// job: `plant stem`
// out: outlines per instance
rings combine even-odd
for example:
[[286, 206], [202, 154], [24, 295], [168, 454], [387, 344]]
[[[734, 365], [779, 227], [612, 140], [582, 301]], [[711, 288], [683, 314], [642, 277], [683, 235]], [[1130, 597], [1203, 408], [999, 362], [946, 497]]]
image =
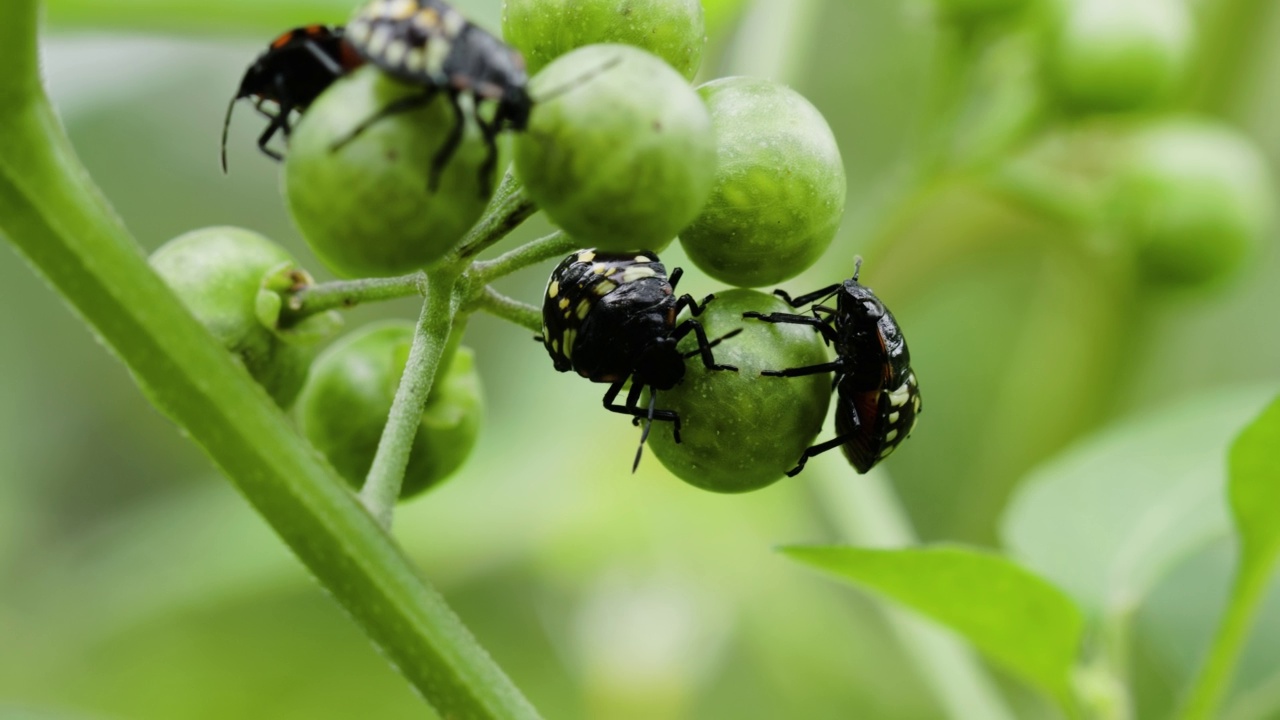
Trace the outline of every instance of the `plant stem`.
[[487, 284], [499, 278], [510, 274], [522, 268], [565, 255], [579, 248], [581, 244], [560, 230], [528, 243], [489, 261], [474, 262], [469, 271], [474, 283]]
[[1205, 4], [1201, 37], [1192, 102], [1194, 109], [1215, 114], [1228, 114], [1239, 99], [1241, 91], [1258, 76], [1249, 62], [1258, 52], [1276, 10], [1276, 4], [1271, 0], [1220, 0]]
[[472, 301], [473, 307], [526, 328], [535, 333], [541, 333], [543, 329], [542, 311], [538, 308], [506, 296], [500, 293], [490, 286], [485, 286], [481, 294]]
[[330, 282], [306, 286], [295, 292], [286, 294], [280, 317], [280, 327], [288, 328], [315, 314], [329, 310], [350, 308], [365, 302], [375, 302], [425, 294], [427, 282], [426, 273], [420, 271], [403, 276]]
[[439, 596], [422, 580], [404, 554], [371, 518], [335, 471], [301, 438], [287, 417], [148, 266], [146, 258], [82, 167], [40, 89], [35, 43], [37, 10], [36, 0], [4, 0], [0, 7], [0, 131], [0, 234], [34, 267], [126, 365], [155, 405], [190, 435], [395, 666], [443, 717], [496, 719], [537, 718], [537, 714]]
[[459, 260], [468, 260], [502, 239], [537, 211], [537, 207], [527, 196], [522, 186], [516, 181], [512, 172], [508, 171], [496, 191], [484, 215], [462, 240], [454, 254]]
[[423, 411], [451, 333], [460, 302], [456, 286], [460, 277], [452, 265], [443, 265], [427, 272], [428, 280], [422, 312], [416, 328], [405, 370], [394, 398], [387, 424], [380, 439], [372, 465], [359, 495], [361, 501], [377, 521], [386, 529], [390, 530], [395, 504], [398, 500], [414, 439], [421, 424]]
[[1268, 588], [1272, 562], [1250, 562], [1242, 550], [1238, 573], [1230, 598], [1206, 660], [1179, 716], [1180, 720], [1208, 720], [1213, 717], [1221, 701], [1229, 689], [1238, 658], [1246, 643], [1256, 614]]

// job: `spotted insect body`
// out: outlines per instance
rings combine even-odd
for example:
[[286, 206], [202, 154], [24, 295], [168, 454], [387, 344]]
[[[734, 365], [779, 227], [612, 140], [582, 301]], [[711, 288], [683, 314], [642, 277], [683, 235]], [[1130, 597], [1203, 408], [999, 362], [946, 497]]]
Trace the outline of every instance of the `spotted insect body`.
[[[770, 376], [791, 377], [834, 371], [837, 397], [835, 438], [807, 449], [790, 475], [799, 474], [809, 458], [839, 446], [858, 473], [865, 473], [893, 452], [911, 432], [922, 407], [920, 393], [906, 341], [894, 316], [872, 290], [860, 284], [856, 271], [853, 278], [794, 299], [781, 290], [775, 292], [795, 308], [814, 303], [808, 315], [746, 313], [745, 316], [771, 322], [811, 325], [836, 349], [837, 359], [830, 363], [763, 373]], [[836, 308], [820, 304], [834, 296]]]
[[[697, 354], [710, 370], [737, 370], [729, 366], [715, 364], [711, 350], [717, 342], [738, 333], [732, 333], [710, 343], [700, 323], [691, 317], [677, 323], [678, 316], [686, 307], [696, 317], [714, 297], [708, 296], [699, 304], [690, 295], [675, 296], [675, 289], [683, 272], [678, 267], [670, 275], [653, 252], [613, 253], [587, 249], [568, 256], [552, 271], [544, 297], [542, 340], [558, 372], [574, 371], [593, 382], [611, 383], [603, 401], [606, 409], [640, 419], [673, 421], [675, 440], [679, 442], [680, 419], [674, 411], [655, 409], [657, 391], [672, 388], [685, 377], [685, 357]], [[676, 349], [680, 339], [693, 332], [698, 342], [698, 348], [687, 355]], [[643, 389], [651, 389], [648, 409], [638, 406]], [[620, 404], [615, 401], [629, 379], [631, 386], [625, 401]]]
[[372, 0], [357, 11], [347, 26], [347, 41], [364, 59], [402, 82], [421, 87], [423, 92], [390, 104], [360, 125], [335, 147], [342, 147], [380, 119], [427, 105], [439, 94], [444, 94], [455, 111], [456, 126], [433, 161], [430, 185], [436, 188], [440, 173], [460, 143], [466, 116], [458, 97], [468, 95], [476, 102], [493, 102], [494, 110], [488, 120], [472, 110], [490, 153], [480, 173], [486, 183], [496, 160], [495, 135], [504, 129], [525, 130], [533, 103], [527, 91], [527, 73], [522, 55], [490, 33], [469, 21], [463, 14], [442, 0]]

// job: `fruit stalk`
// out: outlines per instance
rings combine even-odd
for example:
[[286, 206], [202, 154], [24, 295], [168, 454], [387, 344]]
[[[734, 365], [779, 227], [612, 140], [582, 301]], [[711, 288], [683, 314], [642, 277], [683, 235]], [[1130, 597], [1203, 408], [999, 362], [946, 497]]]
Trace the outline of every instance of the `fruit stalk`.
[[390, 531], [395, 504], [399, 496], [414, 439], [421, 421], [423, 411], [453, 329], [454, 319], [462, 303], [457, 289], [459, 276], [451, 265], [441, 265], [427, 271], [426, 296], [405, 369], [371, 468], [359, 495], [360, 500], [383, 528]]

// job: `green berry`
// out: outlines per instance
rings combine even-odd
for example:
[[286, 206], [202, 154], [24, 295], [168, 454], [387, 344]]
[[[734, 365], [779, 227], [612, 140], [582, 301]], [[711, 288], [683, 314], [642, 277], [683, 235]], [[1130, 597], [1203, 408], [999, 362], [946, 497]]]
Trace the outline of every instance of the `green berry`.
[[732, 285], [754, 287], [772, 285], [793, 277], [814, 263], [834, 238], [844, 211], [847, 181], [838, 147], [826, 120], [803, 96], [780, 84], [756, 78], [735, 77], [712, 81], [698, 88], [709, 109], [716, 134], [717, 152], [715, 184], [710, 197], [698, 218], [680, 233], [680, 239], [693, 263], [712, 277]]
[[502, 21], [504, 38], [523, 53], [531, 73], [536, 73], [556, 58], [576, 48], [598, 43], [617, 43], [639, 47], [660, 57], [691, 81], [699, 67], [706, 38], [702, 5], [698, 0], [504, 0]]
[[[338, 341], [317, 359], [298, 403], [297, 410], [301, 431], [355, 489], [362, 485], [372, 462], [408, 357], [414, 331], [413, 323], [394, 321], [366, 326]], [[483, 413], [482, 392], [471, 349], [460, 348], [434, 381], [414, 442], [400, 495], [401, 500], [416, 495], [446, 479], [462, 465], [475, 445]]]
[[577, 49], [555, 60], [532, 80], [534, 98], [553, 91], [534, 106], [528, 130], [515, 138], [515, 168], [528, 193], [553, 222], [584, 245], [614, 251], [645, 249], [660, 251], [700, 212], [713, 181], [715, 150], [710, 118], [700, 98], [679, 73], [650, 53], [625, 45], [595, 45]]
[[[821, 337], [808, 326], [773, 324], [741, 318], [744, 312], [796, 312], [778, 298], [753, 290], [737, 289], [718, 294], [698, 318], [712, 340], [740, 327], [744, 332], [714, 347], [715, 362], [738, 367], [738, 372], [707, 369], [696, 357], [686, 361], [687, 375], [675, 388], [657, 393], [657, 406], [677, 411], [682, 421], [681, 443], [676, 445], [670, 423], [656, 423], [649, 441], [653, 453], [671, 472], [692, 485], [716, 492], [747, 492], [772, 484], [795, 466], [804, 450], [812, 444], [823, 424], [831, 397], [830, 374], [791, 378], [760, 377], [760, 372], [830, 362]], [[680, 344], [683, 351], [697, 348], [692, 335]]]
[[264, 290], [264, 284], [282, 274], [306, 274], [298, 271], [291, 256], [283, 248], [257, 233], [233, 227], [210, 227], [189, 232], [170, 241], [153, 253], [149, 262], [188, 309], [223, 345], [240, 359], [251, 374], [282, 407], [292, 403], [304, 381], [314, 350], [308, 343], [315, 336], [282, 331], [263, 321], [258, 311], [261, 295], [278, 296]]
[[[292, 217], [313, 251], [335, 274], [352, 277], [385, 276], [412, 272], [442, 257], [479, 218], [487, 202], [478, 175], [488, 151], [476, 127], [469, 121], [462, 143], [444, 169], [437, 189], [429, 190], [429, 177], [433, 159], [457, 121], [444, 94], [425, 107], [379, 120], [352, 141], [335, 150], [334, 145], [349, 137], [353, 129], [397, 99], [421, 93], [422, 89], [398, 82], [369, 66], [334, 84], [305, 113], [292, 135], [284, 175], [285, 191]], [[488, 187], [493, 187], [494, 177], [489, 177]]]
[[1130, 154], [1123, 160], [1113, 205], [1123, 228], [1136, 247], [1140, 268], [1148, 278], [1162, 283], [1185, 284], [1209, 283], [1230, 275], [1257, 256], [1259, 248], [1274, 218], [1272, 193], [1274, 186], [1261, 153], [1251, 141], [1227, 127], [1197, 120], [1174, 120], [1146, 128], [1133, 136]]
[[1123, 111], [1144, 108], [1168, 99], [1183, 81], [1189, 62], [1193, 43], [1191, 14], [1182, 0], [1059, 0], [1065, 4], [1055, 16], [1047, 60], [1048, 77], [1062, 104], [1077, 111]]

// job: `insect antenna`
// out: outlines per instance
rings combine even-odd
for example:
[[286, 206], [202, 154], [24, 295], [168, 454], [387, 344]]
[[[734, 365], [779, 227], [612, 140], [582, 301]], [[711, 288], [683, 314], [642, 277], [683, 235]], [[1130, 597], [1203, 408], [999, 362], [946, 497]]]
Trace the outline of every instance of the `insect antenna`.
[[618, 65], [622, 62], [622, 57], [616, 57], [590, 70], [585, 71], [575, 78], [569, 80], [554, 88], [545, 95], [530, 98], [535, 104], [550, 101], [571, 91]]
[[[708, 343], [707, 348], [712, 349], [728, 339], [735, 337], [743, 331], [743, 328], [737, 328]], [[703, 349], [699, 348], [682, 354], [682, 357], [686, 359], [691, 358], [700, 354]]]
[[236, 104], [242, 97], [238, 95], [230, 101], [227, 109], [222, 130], [221, 143], [221, 167], [224, 174], [228, 173], [227, 154], [227, 145], [229, 130], [229, 125], [233, 110]]
[[650, 392], [650, 398], [648, 406], [648, 413], [633, 463], [632, 472], [634, 474], [638, 468], [641, 458], [644, 446], [650, 433], [653, 423], [656, 404], [656, 392], [651, 387]]
[[857, 282], [859, 277], [861, 267], [863, 263], [863, 257], [859, 254], [854, 256], [855, 266], [855, 271], [852, 278], [854, 282]]

